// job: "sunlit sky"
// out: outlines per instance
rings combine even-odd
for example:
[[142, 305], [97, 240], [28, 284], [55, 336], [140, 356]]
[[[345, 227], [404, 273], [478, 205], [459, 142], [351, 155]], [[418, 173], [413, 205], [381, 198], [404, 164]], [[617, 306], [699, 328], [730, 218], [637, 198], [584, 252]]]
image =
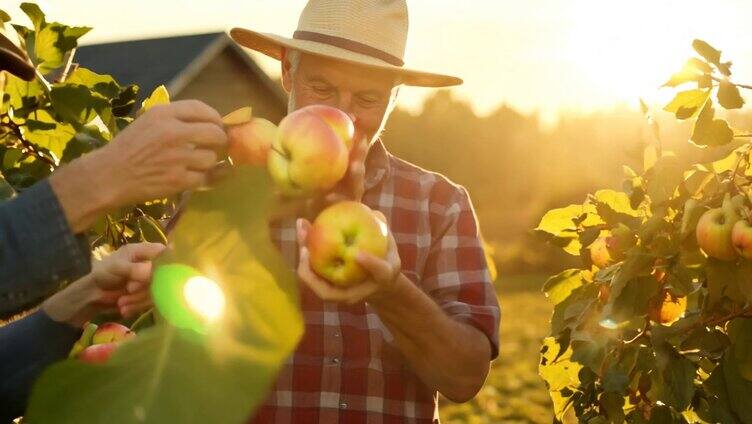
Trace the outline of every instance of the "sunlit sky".
[[[564, 110], [586, 111], [623, 103], [634, 105], [639, 96], [658, 101], [663, 98], [655, 92], [674, 70], [678, 70], [691, 52], [692, 38], [702, 38], [723, 51], [724, 56], [735, 60], [734, 71], [741, 79], [752, 80], [751, 0], [519, 0], [409, 0], [410, 28], [406, 62], [410, 67], [450, 73], [465, 78], [465, 84], [456, 90], [457, 96], [469, 100], [479, 114], [487, 113], [504, 102], [525, 112], [539, 111], [548, 121]], [[210, 1], [132, 0], [126, 3], [98, 0], [47, 0], [39, 2], [51, 20], [95, 27], [83, 40], [84, 44], [106, 41], [222, 30], [237, 26], [288, 35], [294, 31], [305, 0], [214, 0]], [[415, 111], [431, 89], [412, 88], [401, 91], [400, 104]], [[21, 1], [2, 0], [2, 6], [16, 19], [28, 22], [16, 7]], [[263, 59], [262, 66], [274, 75], [279, 74], [275, 61]]]

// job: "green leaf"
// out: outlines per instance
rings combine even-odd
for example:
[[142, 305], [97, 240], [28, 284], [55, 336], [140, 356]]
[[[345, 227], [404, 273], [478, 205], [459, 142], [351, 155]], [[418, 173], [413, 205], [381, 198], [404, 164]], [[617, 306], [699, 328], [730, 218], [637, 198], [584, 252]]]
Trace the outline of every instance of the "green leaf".
[[106, 140], [101, 133], [97, 130], [88, 127], [79, 132], [74, 134], [73, 138], [67, 143], [62, 155], [61, 160], [62, 163], [67, 163], [79, 157], [84, 154], [89, 152], [106, 144]]
[[752, 319], [736, 318], [729, 325], [728, 335], [733, 344], [732, 349], [733, 358], [735, 359], [738, 372], [741, 377], [748, 381], [752, 381]]
[[715, 369], [721, 369], [723, 375], [723, 379], [726, 385], [726, 389], [725, 393], [728, 397], [728, 403], [730, 408], [741, 421], [745, 423], [752, 422], [752, 382], [742, 377], [739, 371], [737, 359], [735, 355], [727, 353], [723, 358], [722, 365]]
[[673, 197], [679, 185], [683, 182], [684, 170], [684, 165], [679, 161], [677, 157], [664, 155], [660, 158], [649, 172], [649, 177], [646, 186], [647, 193], [653, 205], [657, 205], [667, 201]]
[[63, 123], [58, 123], [45, 109], [39, 109], [32, 115], [34, 119], [29, 118], [26, 122], [26, 126], [29, 130], [24, 134], [27, 140], [52, 152], [57, 159], [61, 158], [68, 142], [73, 138], [76, 132], [73, 126]]
[[727, 80], [721, 80], [717, 96], [719, 104], [726, 109], [737, 109], [742, 108], [745, 102], [744, 101], [740, 94], [739, 88], [735, 85]]
[[109, 107], [109, 102], [100, 96], [93, 94], [86, 86], [75, 84], [56, 84], [51, 88], [50, 98], [55, 112], [66, 122], [77, 128], [90, 122]]
[[545, 283], [543, 287], [543, 291], [549, 299], [554, 305], [558, 304], [567, 298], [573, 290], [587, 283], [585, 282], [583, 271], [578, 269], [569, 269], [549, 278]]
[[110, 99], [116, 98], [120, 93], [120, 87], [117, 83], [111, 76], [98, 74], [86, 68], [79, 67], [69, 75], [65, 82], [71, 84], [75, 84], [84, 86], [95, 92], [105, 98]]
[[635, 316], [644, 316], [647, 312], [649, 300], [658, 294], [661, 286], [659, 282], [652, 276], [648, 275], [634, 278], [627, 283], [619, 293], [618, 296], [612, 296], [613, 302], [613, 306], [611, 319], [618, 323], [626, 321]]
[[138, 217], [138, 222], [139, 228], [142, 232], [144, 241], [157, 242], [167, 244], [167, 239], [161, 226], [154, 218], [148, 215]]
[[[208, 328], [205, 334], [175, 328], [163, 323], [144, 331], [117, 351], [106, 365], [92, 365], [70, 360], [53, 366], [44, 373], [34, 388], [26, 420], [31, 423], [40, 422], [72, 423], [91, 422], [125, 423], [244, 422], [263, 401], [283, 362], [297, 345], [303, 330], [303, 323], [298, 304], [296, 278], [270, 239], [268, 231], [268, 217], [273, 201], [272, 184], [264, 170], [242, 169], [212, 190], [194, 193], [170, 237], [173, 250], [156, 261], [156, 268], [168, 264], [181, 263], [199, 270], [219, 284], [227, 301], [225, 312], [220, 321]], [[72, 386], [86, 390], [71, 390]]]
[[648, 395], [652, 400], [659, 401], [679, 411], [685, 410], [689, 405], [695, 391], [694, 384], [696, 369], [692, 362], [675, 351], [672, 347], [666, 345], [658, 347], [657, 351], [658, 367], [652, 375], [652, 385]]
[[701, 107], [705, 104], [709, 97], [711, 92], [711, 89], [694, 89], [677, 93], [672, 101], [664, 107], [664, 110], [675, 114], [676, 118], [682, 120], [696, 116]]
[[23, 3], [19, 6], [29, 18], [37, 31], [38, 31], [45, 22], [44, 14], [39, 7], [39, 6], [33, 3]]
[[142, 102], [142, 107], [141, 112], [144, 112], [148, 110], [152, 107], [157, 105], [166, 104], [170, 103], [170, 97], [168, 92], [164, 85], [160, 85], [151, 93], [149, 97]]
[[712, 68], [705, 62], [696, 58], [690, 58], [684, 65], [680, 71], [671, 76], [671, 78], [663, 85], [669, 87], [675, 87], [688, 82], [699, 82], [703, 75], [712, 73]]
[[6, 12], [2, 10], [0, 10], [0, 23], [4, 24], [5, 23], [10, 21], [11, 19], [10, 15]]
[[0, 200], [7, 200], [14, 197], [16, 193], [12, 186], [7, 182], [4, 176], [0, 173]]
[[709, 62], [716, 65], [716, 66], [720, 65], [720, 61], [721, 51], [714, 48], [709, 44], [703, 40], [695, 39], [692, 44], [695, 51]]
[[721, 119], [714, 119], [715, 111], [711, 101], [707, 101], [705, 105], [702, 109], [694, 125], [691, 141], [698, 146], [718, 146], [730, 143], [733, 139], [734, 134], [726, 121]]

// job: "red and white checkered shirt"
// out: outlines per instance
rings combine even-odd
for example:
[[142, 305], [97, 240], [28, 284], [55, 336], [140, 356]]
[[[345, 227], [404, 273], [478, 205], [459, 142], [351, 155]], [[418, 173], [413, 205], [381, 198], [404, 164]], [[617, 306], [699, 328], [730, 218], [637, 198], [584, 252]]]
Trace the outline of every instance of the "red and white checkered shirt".
[[[305, 333], [295, 352], [286, 361], [270, 394], [250, 422], [255, 423], [438, 423], [438, 397], [436, 391], [426, 386], [411, 370], [393, 343], [393, 337], [372, 308], [366, 303], [351, 305], [324, 302], [301, 283], [301, 306], [305, 322]], [[493, 358], [497, 357], [500, 310], [485, 258], [476, 217], [466, 190], [438, 174], [429, 172], [395, 157], [378, 141], [371, 148], [366, 163], [365, 192], [363, 203], [384, 213], [397, 243], [404, 274], [440, 305], [449, 316], [479, 328], [490, 340]], [[272, 237], [291, 266], [296, 266], [298, 249], [293, 218], [272, 224]]]

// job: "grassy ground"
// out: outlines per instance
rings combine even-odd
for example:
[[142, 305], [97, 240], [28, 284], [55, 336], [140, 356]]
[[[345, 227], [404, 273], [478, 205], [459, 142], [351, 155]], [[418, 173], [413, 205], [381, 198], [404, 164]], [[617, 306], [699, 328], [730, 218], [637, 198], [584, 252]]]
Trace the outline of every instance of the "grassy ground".
[[500, 357], [493, 363], [489, 378], [482, 390], [472, 401], [462, 404], [454, 404], [442, 398], [441, 413], [442, 423], [450, 424], [471, 423], [548, 423], [552, 422], [551, 405], [547, 390], [537, 371], [539, 351], [542, 339], [549, 333], [549, 320], [552, 308], [540, 289], [546, 277], [542, 275], [526, 275], [522, 276], [501, 277], [497, 284], [497, 290], [502, 308]]

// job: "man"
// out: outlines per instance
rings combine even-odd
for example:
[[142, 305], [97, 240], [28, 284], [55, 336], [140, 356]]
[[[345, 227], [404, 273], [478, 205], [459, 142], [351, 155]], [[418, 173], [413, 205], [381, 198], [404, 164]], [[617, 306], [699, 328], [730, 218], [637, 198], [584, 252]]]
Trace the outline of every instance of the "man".
[[[438, 422], [437, 391], [454, 401], [467, 401], [477, 393], [487, 376], [490, 361], [498, 355], [499, 308], [483, 253], [477, 222], [466, 190], [440, 175], [417, 167], [390, 155], [378, 137], [394, 105], [399, 84], [436, 87], [460, 84], [460, 78], [405, 69], [402, 61], [407, 35], [407, 12], [405, 0], [309, 0], [292, 39], [235, 27], [230, 33], [237, 43], [281, 60], [283, 86], [290, 94], [290, 111], [316, 103], [340, 108], [353, 118], [358, 135], [347, 177], [337, 192], [344, 191], [383, 214], [389, 223], [391, 248], [386, 260], [363, 254], [358, 261], [371, 275], [366, 283], [350, 288], [336, 288], [314, 274], [309, 267], [305, 241], [310, 224], [306, 220], [282, 219], [272, 224], [272, 236], [301, 279], [301, 304], [307, 329], [296, 351], [285, 364], [265, 404], [257, 412], [252, 421], [265, 423]], [[430, 148], [430, 140], [414, 140]]]

